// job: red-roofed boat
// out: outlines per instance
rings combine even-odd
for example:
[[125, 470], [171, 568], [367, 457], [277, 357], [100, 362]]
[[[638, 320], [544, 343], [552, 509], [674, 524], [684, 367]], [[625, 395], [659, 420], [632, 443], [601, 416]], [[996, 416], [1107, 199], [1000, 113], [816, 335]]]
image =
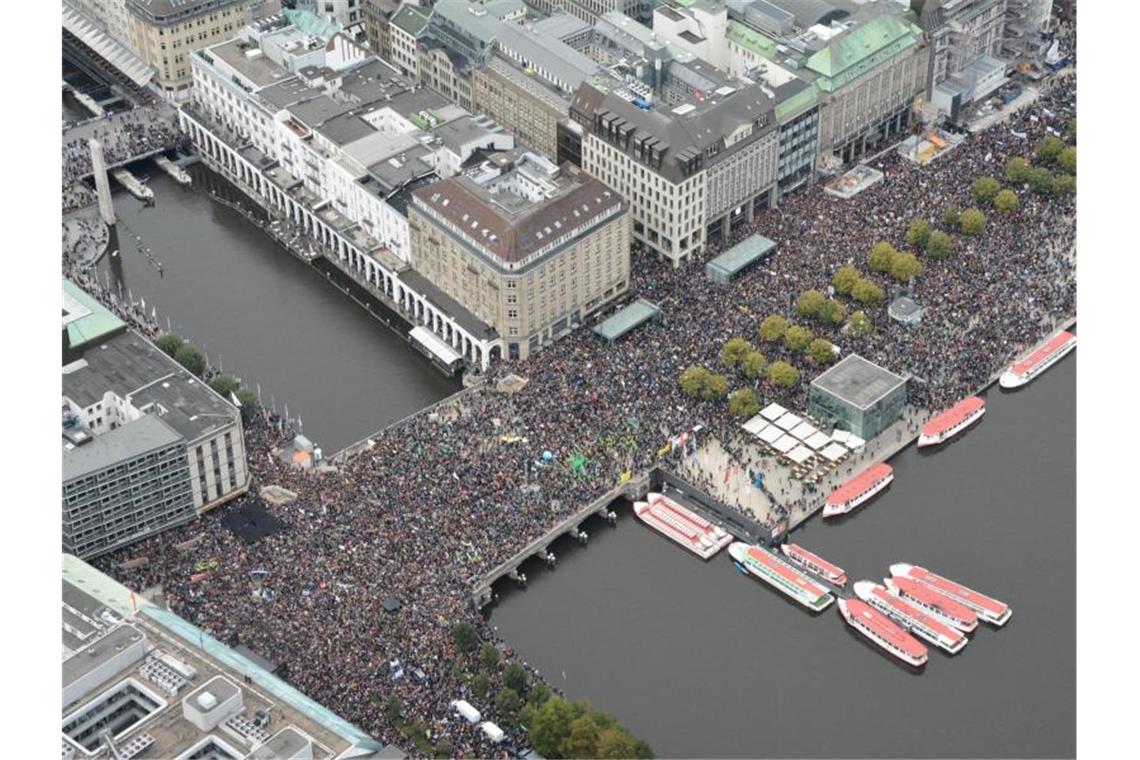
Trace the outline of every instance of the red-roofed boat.
[[985, 414], [985, 401], [979, 397], [975, 396], [960, 401], [952, 407], [934, 417], [925, 424], [922, 430], [917, 444], [919, 448], [940, 444], [957, 435], [979, 420]]
[[918, 583], [928, 587], [974, 611], [981, 620], [1002, 627], [1010, 618], [1013, 612], [1008, 605], [931, 572], [924, 568], [904, 563], [891, 564], [892, 575], [899, 577], [906, 577]]
[[847, 582], [847, 575], [843, 569], [827, 561], [815, 554], [795, 544], [788, 543], [780, 546], [781, 552], [793, 563], [819, 577], [838, 586], [844, 586]]
[[884, 586], [862, 579], [854, 584], [855, 593], [861, 599], [906, 627], [915, 635], [951, 654], [955, 654], [965, 647], [969, 640], [963, 632], [935, 618], [918, 607], [899, 597], [890, 594]]
[[926, 647], [892, 621], [885, 615], [859, 599], [850, 598], [837, 600], [840, 613], [847, 623], [881, 648], [911, 666], [920, 667], [927, 662], [928, 654]]
[[1022, 360], [1012, 365], [999, 379], [1000, 387], [1009, 389], [1020, 387], [1028, 383], [1062, 358], [1076, 347], [1076, 336], [1066, 331], [1061, 331]]
[[852, 478], [832, 492], [828, 497], [823, 512], [824, 518], [846, 514], [867, 501], [884, 489], [893, 481], [893, 468], [884, 462], [870, 467]]
[[635, 514], [648, 525], [705, 560], [709, 559], [734, 540], [732, 535], [674, 500], [659, 493], [649, 493], [647, 502], [636, 502], [634, 506]]
[[894, 576], [884, 580], [885, 585], [891, 593], [917, 606], [938, 619], [964, 632], [971, 632], [977, 628], [978, 622], [977, 615], [970, 609], [950, 598], [906, 576]]

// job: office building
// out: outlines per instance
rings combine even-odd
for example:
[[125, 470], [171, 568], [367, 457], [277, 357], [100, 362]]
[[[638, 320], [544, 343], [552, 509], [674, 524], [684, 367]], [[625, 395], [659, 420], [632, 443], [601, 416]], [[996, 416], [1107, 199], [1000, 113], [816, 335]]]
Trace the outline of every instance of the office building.
[[816, 419], [852, 433], [866, 440], [873, 438], [900, 418], [907, 401], [906, 379], [854, 354], [850, 354], [814, 379], [808, 390], [809, 413]]

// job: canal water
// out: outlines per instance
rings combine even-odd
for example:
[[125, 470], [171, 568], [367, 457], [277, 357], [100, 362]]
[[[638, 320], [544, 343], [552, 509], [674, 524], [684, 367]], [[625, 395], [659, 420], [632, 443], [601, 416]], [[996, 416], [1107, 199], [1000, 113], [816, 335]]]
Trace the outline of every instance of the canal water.
[[148, 312], [155, 307], [164, 330], [169, 316], [171, 327], [207, 353], [211, 363], [243, 379], [252, 389], [260, 384], [263, 403], [302, 418], [304, 433], [330, 454], [461, 388], [458, 381], [444, 378], [400, 337], [343, 294], [313, 268], [295, 258], [237, 212], [210, 198], [209, 189], [237, 202], [242, 196], [215, 174], [200, 165], [189, 168], [195, 186], [185, 189], [150, 162], [131, 167], [138, 174], [147, 174], [156, 199], [150, 208], [121, 190], [115, 194], [119, 255], [105, 256], [98, 266], [98, 278], [122, 283], [123, 293], [145, 299]]
[[815, 517], [792, 535], [794, 540], [846, 569], [851, 580], [884, 578], [892, 561], [917, 563], [1011, 604], [1013, 619], [999, 631], [981, 623], [965, 650], [953, 658], [932, 647], [925, 670], [916, 674], [846, 627], [835, 606], [814, 617], [753, 578], [740, 576], [725, 553], [705, 564], [641, 524], [625, 507], [615, 528], [592, 521], [587, 548], [560, 539], [556, 570], [528, 561], [529, 589], [496, 586], [502, 597], [488, 612], [500, 635], [571, 698], [585, 698], [619, 718], [664, 757], [905, 757], [1074, 756], [1075, 746], [1075, 356], [1071, 356], [1017, 392], [988, 391], [986, 417], [966, 435], [933, 453], [909, 448], [891, 460], [897, 477], [888, 491], [837, 526]]

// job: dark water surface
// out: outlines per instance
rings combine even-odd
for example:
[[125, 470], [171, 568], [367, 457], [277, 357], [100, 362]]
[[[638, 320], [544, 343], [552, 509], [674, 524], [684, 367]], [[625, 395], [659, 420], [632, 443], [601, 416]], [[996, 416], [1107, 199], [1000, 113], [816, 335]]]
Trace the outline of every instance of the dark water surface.
[[[123, 191], [115, 194], [120, 255], [102, 259], [98, 277], [122, 278], [124, 292], [146, 300], [148, 313], [155, 306], [164, 330], [168, 315], [173, 329], [206, 351], [212, 363], [242, 378], [252, 388], [260, 382], [264, 404], [275, 398], [279, 413], [287, 402], [291, 417], [301, 416], [305, 434], [331, 453], [459, 389], [458, 381], [445, 379], [424, 358], [315, 271], [292, 256], [235, 211], [212, 200], [201, 189], [211, 186], [226, 194], [227, 186], [202, 167], [190, 168], [197, 189], [182, 188], [151, 163], [133, 167], [138, 174], [150, 173], [149, 183], [156, 196], [155, 207], [146, 207]], [[162, 276], [139, 249], [136, 235], [162, 265]]]
[[587, 698], [647, 739], [659, 756], [847, 756], [1074, 756], [1075, 742], [1075, 354], [1013, 394], [991, 389], [985, 419], [960, 439], [930, 454], [909, 448], [892, 460], [897, 478], [889, 490], [840, 525], [825, 524], [817, 517], [792, 535], [794, 540], [846, 569], [851, 580], [884, 578], [892, 561], [916, 563], [1009, 603], [1015, 614], [1000, 631], [981, 623], [965, 650], [953, 658], [932, 647], [924, 672], [914, 673], [846, 627], [835, 606], [814, 617], [756, 580], [738, 575], [725, 552], [706, 564], [644, 526], [625, 507], [615, 530], [593, 521], [587, 549], [559, 541], [556, 571], [528, 562], [529, 590], [519, 591], [504, 583], [490, 621], [518, 652], [574, 698]]

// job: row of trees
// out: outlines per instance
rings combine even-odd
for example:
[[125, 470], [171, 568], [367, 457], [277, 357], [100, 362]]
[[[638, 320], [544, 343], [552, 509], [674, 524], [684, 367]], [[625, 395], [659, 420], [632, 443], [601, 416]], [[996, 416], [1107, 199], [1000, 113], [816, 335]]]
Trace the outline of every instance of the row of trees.
[[[480, 644], [478, 630], [470, 623], [463, 621], [453, 625], [452, 636], [461, 655], [453, 666], [463, 672], [468, 660], [473, 660], [476, 672], [468, 678], [472, 693], [481, 700], [489, 700], [491, 687], [490, 676], [502, 671], [501, 686], [494, 696], [495, 717], [505, 725], [525, 727], [536, 752], [548, 758], [653, 758], [650, 746], [622, 726], [611, 716], [595, 710], [585, 701], [568, 702], [555, 697], [543, 682], [532, 683], [525, 668], [515, 660], [504, 664], [500, 650], [491, 643]], [[390, 696], [385, 706], [386, 717], [397, 726], [425, 753], [440, 758], [453, 756], [454, 750], [445, 738], [433, 745], [426, 744], [426, 734], [419, 725], [402, 723], [402, 706], [396, 696]]]
[[212, 372], [208, 366], [205, 357], [197, 348], [174, 333], [165, 333], [155, 341], [155, 345], [187, 370], [199, 378], [207, 379], [210, 387], [227, 401], [232, 401], [231, 396], [236, 397], [240, 405], [243, 422], [248, 423], [253, 419], [258, 407], [258, 400], [256, 394], [248, 388], [244, 387], [233, 377], [227, 374]]
[[916, 218], [910, 224], [907, 234], [907, 243], [911, 246], [933, 259], [938, 260], [946, 258], [955, 251], [955, 241], [948, 233], [934, 228], [926, 219]]
[[971, 194], [979, 204], [995, 208], [999, 212], [1005, 214], [1011, 213], [1019, 208], [1019, 198], [1014, 190], [1001, 187], [1001, 183], [995, 178], [990, 176], [982, 176], [975, 180], [971, 187]]
[[869, 304], [881, 302], [885, 296], [883, 289], [868, 278], [864, 277], [857, 267], [849, 264], [842, 267], [833, 275], [832, 285], [837, 293], [849, 296], [860, 303]]
[[[1015, 157], [1006, 162], [1005, 175], [1007, 181], [1019, 185], [1026, 185], [1034, 192], [1040, 194], [1060, 193], [1065, 194], [1074, 192], [1076, 185], [1076, 163], [1077, 157], [1075, 145], [1066, 145], [1064, 141], [1054, 136], [1048, 136], [1038, 143], [1035, 149], [1036, 166], [1026, 157]], [[1051, 171], [1052, 167], [1058, 169], [1060, 173], [1056, 175]], [[1075, 142], [1075, 130], [1070, 136]]]
[[872, 271], [888, 274], [899, 282], [904, 282], [912, 277], [916, 277], [922, 273], [924, 266], [913, 253], [898, 251], [891, 243], [884, 241], [880, 241], [874, 245], [868, 255], [868, 265]]
[[798, 317], [812, 319], [823, 324], [840, 325], [847, 319], [847, 308], [836, 299], [829, 298], [820, 291], [812, 289], [801, 293], [795, 303], [795, 312]]

